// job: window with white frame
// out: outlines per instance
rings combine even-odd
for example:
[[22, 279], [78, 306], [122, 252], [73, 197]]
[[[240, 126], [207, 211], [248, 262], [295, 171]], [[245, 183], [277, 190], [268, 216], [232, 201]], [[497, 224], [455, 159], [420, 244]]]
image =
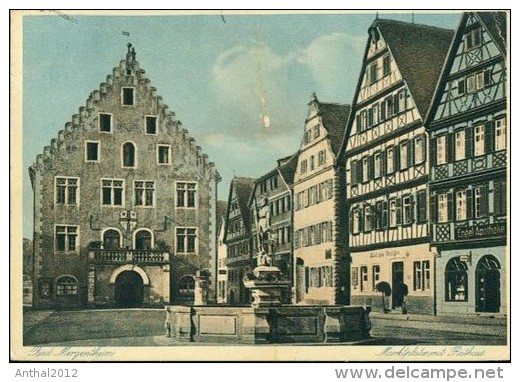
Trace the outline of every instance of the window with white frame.
[[310, 171], [313, 171], [315, 168], [315, 159], [314, 155], [311, 155], [309, 160], [310, 162]]
[[103, 206], [122, 206], [124, 203], [124, 180], [116, 179], [101, 179], [102, 188], [101, 197]]
[[394, 166], [394, 149], [393, 147], [389, 147], [386, 151], [386, 160], [387, 174], [390, 174], [394, 172], [395, 171]]
[[466, 220], [467, 216], [467, 205], [466, 190], [460, 190], [456, 192], [456, 196], [455, 200], [456, 204], [456, 219], [457, 221], [461, 221]]
[[360, 232], [360, 210], [358, 209], [354, 209], [353, 212], [352, 216], [353, 216], [352, 220], [353, 234], [356, 234]]
[[404, 195], [402, 199], [403, 217], [403, 224], [411, 224], [413, 221], [413, 210], [412, 197], [409, 195], [405, 196]]
[[155, 181], [134, 181], [134, 193], [135, 201], [134, 199], [135, 206], [155, 206]]
[[475, 77], [474, 75], [470, 75], [470, 76], [466, 78], [466, 92], [469, 93], [474, 93], [476, 90], [476, 84]]
[[122, 87], [121, 92], [121, 101], [122, 105], [127, 106], [133, 106], [135, 103], [135, 88], [131, 87]]
[[376, 61], [370, 65], [369, 70], [369, 78], [370, 84], [371, 84], [377, 81], [378, 67], [377, 61]]
[[442, 193], [438, 195], [438, 221], [439, 223], [443, 223], [448, 221], [448, 206], [447, 195], [446, 193]]
[[390, 227], [394, 227], [397, 226], [397, 201], [394, 199], [389, 202], [389, 225]]
[[78, 194], [79, 178], [73, 177], [55, 177], [55, 203], [59, 205], [78, 205]]
[[197, 228], [181, 228], [177, 227], [176, 230], [176, 253], [181, 254], [195, 253], [197, 249]]
[[364, 211], [364, 228], [365, 232], [373, 230], [372, 229], [373, 223], [372, 210], [371, 206], [365, 206]]
[[300, 166], [300, 172], [301, 174], [305, 174], [307, 171], [307, 160], [305, 159], [301, 161]]
[[478, 27], [473, 29], [464, 35], [464, 47], [466, 51], [479, 47], [481, 44], [481, 29], [482, 28]]
[[382, 169], [381, 152], [378, 152], [374, 154], [374, 178], [378, 178], [382, 176]]
[[465, 159], [466, 154], [465, 137], [465, 130], [460, 130], [455, 132], [454, 136], [455, 142], [455, 159], [456, 161], [460, 160]]
[[372, 290], [374, 291], [378, 290], [376, 288], [376, 286], [380, 280], [380, 265], [373, 265], [372, 270]]
[[496, 151], [505, 150], [506, 148], [506, 122], [505, 118], [502, 118], [495, 120], [495, 149]]
[[422, 290], [422, 291], [430, 289], [430, 261], [426, 260], [424, 261], [416, 261], [413, 263], [414, 269], [414, 290]]
[[164, 165], [170, 164], [171, 160], [171, 146], [169, 145], [164, 144], [160, 144], [158, 145], [157, 146], [157, 160], [158, 164], [166, 164]]
[[390, 74], [391, 72], [391, 64], [390, 55], [387, 55], [383, 57], [383, 76], [386, 76]]
[[71, 276], [62, 276], [57, 279], [56, 284], [56, 296], [78, 296], [78, 283], [76, 279]]
[[415, 152], [414, 164], [419, 164], [425, 161], [425, 137], [423, 136], [419, 136], [414, 139], [414, 154]]
[[145, 124], [146, 134], [152, 135], [156, 135], [157, 133], [157, 117], [155, 116], [146, 116], [145, 119]]
[[474, 188], [474, 217], [476, 218], [480, 218], [487, 215], [487, 198], [486, 191], [487, 193], [487, 188], [483, 186], [479, 186]]
[[88, 162], [95, 162], [99, 161], [99, 156], [100, 158], [99, 151], [99, 142], [97, 141], [86, 141], [85, 144], [85, 160]]
[[98, 127], [100, 132], [106, 132], [110, 133], [112, 130], [112, 114], [108, 113], [99, 113], [98, 116]]
[[320, 127], [321, 126], [317, 125], [313, 127], [314, 135], [314, 139], [318, 138], [320, 135]]
[[366, 266], [361, 266], [360, 269], [360, 273], [361, 283], [360, 287], [361, 291], [368, 291], [368, 267]]
[[318, 165], [320, 166], [325, 165], [326, 161], [326, 152], [325, 150], [321, 150], [318, 155]]
[[479, 125], [474, 127], [474, 155], [477, 156], [484, 155], [485, 151], [484, 140], [484, 125]]
[[436, 164], [438, 165], [445, 164], [447, 161], [446, 140], [446, 135], [443, 135], [436, 138]]
[[369, 179], [369, 159], [368, 157], [364, 157], [362, 160], [362, 180], [363, 182], [367, 182]]
[[176, 207], [186, 207], [191, 208], [196, 207], [196, 202], [197, 182], [176, 182]]
[[407, 141], [400, 144], [400, 169], [402, 170], [407, 168], [408, 166], [408, 145], [409, 143]]
[[74, 225], [55, 225], [55, 250], [61, 252], [77, 252], [78, 248], [78, 226]]

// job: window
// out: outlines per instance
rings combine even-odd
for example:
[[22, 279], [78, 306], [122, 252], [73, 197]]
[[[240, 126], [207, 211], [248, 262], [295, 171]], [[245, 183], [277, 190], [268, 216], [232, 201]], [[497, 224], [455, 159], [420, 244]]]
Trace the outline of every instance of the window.
[[373, 105], [371, 111], [372, 119], [371, 126], [376, 125], [379, 123], [379, 104], [377, 103]]
[[505, 118], [503, 118], [495, 120], [495, 149], [496, 151], [505, 150], [506, 148], [506, 122]]
[[407, 106], [407, 95], [405, 90], [398, 92], [398, 103], [396, 103], [398, 110], [396, 110], [396, 113], [399, 112], [405, 111]]
[[383, 216], [383, 201], [378, 201], [376, 202], [375, 215], [375, 219], [376, 229], [378, 229], [378, 230], [383, 228], [383, 224], [382, 220]]
[[176, 182], [176, 190], [177, 200], [176, 207], [186, 207], [191, 208], [196, 207], [196, 194], [197, 184], [194, 182]]
[[314, 126], [313, 131], [314, 129], [314, 137], [315, 139], [319, 137], [320, 135], [320, 129], [319, 125], [315, 125], [317, 126]]
[[307, 160], [302, 160], [300, 164], [300, 172], [301, 174], [305, 174], [307, 171]]
[[352, 226], [353, 234], [358, 234], [360, 231], [360, 213], [359, 209], [354, 209], [353, 212]]
[[369, 68], [369, 78], [370, 84], [372, 84], [377, 81], [377, 73], [378, 69], [377, 65], [377, 61], [373, 63], [372, 63]]
[[135, 206], [155, 206], [155, 181], [134, 181], [134, 186]]
[[422, 290], [422, 291], [430, 289], [430, 261], [416, 261], [413, 263], [414, 271], [414, 290]]
[[487, 202], [487, 186], [480, 186], [479, 187], [475, 187], [474, 192], [474, 217], [479, 218], [487, 216], [488, 207]]
[[456, 219], [457, 221], [461, 221], [466, 220], [467, 216], [467, 213], [466, 190], [460, 190], [456, 192], [456, 196], [455, 200], [456, 204]]
[[446, 139], [446, 135], [442, 135], [444, 136], [439, 136], [436, 140], [436, 151], [437, 149], [436, 158], [436, 164], [439, 165], [445, 164], [447, 161]]
[[122, 157], [123, 167], [131, 167], [129, 168], [135, 167], [135, 147], [133, 143], [131, 142], [125, 142], [122, 147]]
[[400, 164], [400, 169], [403, 170], [407, 168], [409, 159], [408, 156], [408, 147], [409, 143], [408, 142], [404, 142], [400, 144], [400, 154], [399, 158]]
[[369, 159], [368, 157], [364, 157], [362, 161], [362, 181], [364, 182], [368, 182], [369, 178]]
[[380, 280], [380, 266], [378, 265], [374, 265], [372, 268], [372, 290], [375, 291], [376, 291], [376, 286]]
[[397, 221], [397, 202], [395, 199], [390, 201], [390, 219], [389, 223], [390, 227], [394, 227], [397, 226], [398, 222]]
[[171, 157], [170, 156], [170, 145], [167, 145], [161, 144], [157, 146], [157, 160], [158, 164], [170, 164]]
[[372, 230], [372, 210], [371, 206], [365, 206], [364, 211], [364, 219], [365, 217], [364, 224], [364, 231], [367, 232]]
[[474, 131], [474, 155], [477, 156], [484, 155], [485, 151], [484, 140], [484, 125], [478, 125], [480, 126], [475, 126]]
[[312, 156], [310, 156], [310, 171], [313, 171], [315, 168], [315, 158], [312, 154]]
[[464, 79], [457, 81], [457, 87], [458, 95], [462, 95], [465, 94], [466, 90], [466, 86], [465, 85], [466, 83]]
[[155, 116], [146, 116], [145, 118], [145, 122], [146, 134], [150, 134], [153, 135], [157, 134], [157, 117]]
[[466, 78], [466, 89], [467, 93], [474, 93], [476, 90], [475, 77], [476, 76], [472, 75]]
[[455, 159], [456, 161], [460, 160], [465, 159], [466, 148], [465, 141], [465, 130], [461, 130], [456, 132], [455, 133]]
[[378, 152], [374, 154], [374, 178], [378, 178], [382, 176], [382, 169], [381, 152]]
[[413, 208], [412, 197], [410, 196], [405, 196], [402, 198], [403, 218], [403, 224], [411, 224], [413, 221]]
[[481, 28], [479, 27], [470, 31], [464, 35], [464, 47], [466, 51], [479, 47], [481, 44]]
[[424, 162], [425, 160], [425, 137], [423, 136], [419, 136], [414, 139], [414, 154], [415, 152], [414, 164], [420, 164]]
[[55, 225], [55, 250], [62, 252], [76, 252], [78, 248], [78, 226], [68, 225]]
[[56, 296], [78, 296], [78, 283], [76, 279], [71, 276], [62, 276], [57, 279], [56, 284]]
[[391, 64], [390, 55], [387, 55], [383, 57], [383, 76], [386, 76], [390, 74], [391, 70]]
[[127, 106], [133, 106], [135, 101], [134, 96], [135, 88], [131, 87], [122, 87], [122, 105]]
[[85, 160], [88, 162], [92, 162], [99, 161], [99, 142], [95, 141], [86, 141], [85, 144]]
[[107, 206], [123, 206], [124, 190], [124, 180], [110, 179], [102, 179], [102, 205]]
[[360, 273], [361, 281], [360, 290], [363, 291], [367, 291], [368, 289], [368, 270], [367, 266], [361, 266], [360, 269]]
[[393, 147], [389, 147], [386, 151], [386, 160], [387, 174], [390, 174], [394, 172], [395, 171], [394, 166], [394, 149]]
[[448, 221], [448, 206], [447, 195], [446, 193], [442, 193], [438, 195], [438, 221], [439, 223], [443, 223]]
[[107, 229], [103, 234], [103, 249], [117, 249], [121, 247], [121, 236], [119, 232], [117, 230], [113, 229]]
[[476, 90], [480, 90], [484, 88], [485, 86], [484, 76], [484, 72], [480, 72], [475, 74], [475, 82]]
[[99, 118], [98, 122], [99, 126], [99, 131], [102, 132], [109, 132], [109, 134], [112, 130], [112, 114], [106, 113], [99, 113]]
[[179, 291], [179, 296], [187, 298], [191, 298], [194, 296], [195, 284], [195, 280], [193, 276], [185, 275], [180, 278], [179, 283], [179, 287], [178, 293]]
[[325, 165], [326, 161], [326, 152], [327, 151], [323, 150], [319, 152], [318, 157], [318, 166], [320, 166]]
[[196, 253], [196, 243], [197, 239], [196, 228], [176, 228], [176, 253]]
[[389, 97], [385, 99], [386, 103], [386, 117], [389, 118], [394, 115], [394, 100], [392, 96]]
[[78, 205], [78, 190], [79, 180], [78, 178], [64, 177], [55, 177], [55, 203], [61, 205]]
[[460, 261], [460, 257], [456, 257], [449, 260], [446, 266], [445, 275], [445, 301], [468, 301], [468, 293], [467, 266], [465, 262]]

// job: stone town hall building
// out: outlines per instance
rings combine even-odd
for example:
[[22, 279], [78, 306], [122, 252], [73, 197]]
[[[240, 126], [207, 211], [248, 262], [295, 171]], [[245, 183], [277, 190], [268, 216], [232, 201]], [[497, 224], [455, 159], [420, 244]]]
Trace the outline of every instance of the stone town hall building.
[[44, 150], [29, 169], [34, 195], [34, 306], [38, 308], [64, 308], [94, 306], [122, 307], [143, 306], [159, 306], [165, 303], [191, 303], [193, 296], [195, 271], [209, 268], [212, 254], [215, 250], [215, 215], [216, 191], [219, 175], [214, 166], [158, 95], [136, 60], [135, 50], [129, 43], [127, 55], [79, 110]]

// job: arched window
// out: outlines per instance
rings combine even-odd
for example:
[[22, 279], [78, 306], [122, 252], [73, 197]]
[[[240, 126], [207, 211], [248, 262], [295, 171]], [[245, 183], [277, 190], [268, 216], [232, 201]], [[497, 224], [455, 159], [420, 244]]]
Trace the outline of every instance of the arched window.
[[185, 275], [179, 280], [179, 295], [183, 297], [190, 297], [194, 295], [195, 283], [194, 277], [193, 276]]
[[76, 279], [71, 276], [62, 276], [57, 279], [56, 284], [56, 296], [78, 296], [78, 283]]
[[123, 167], [135, 167], [135, 148], [134, 144], [130, 142], [125, 142], [122, 147], [122, 151]]
[[140, 250], [148, 250], [152, 248], [152, 237], [151, 233], [147, 230], [140, 230], [136, 232], [135, 237], [135, 249]]
[[106, 249], [116, 249], [120, 248], [120, 235], [118, 231], [113, 229], [109, 229], [104, 232], [103, 237], [103, 248]]
[[492, 255], [485, 255], [479, 261], [476, 268], [476, 280], [475, 284], [476, 288], [476, 292], [475, 296], [476, 300], [476, 312], [500, 312], [501, 302], [501, 279], [500, 264], [496, 258]]
[[468, 282], [467, 271], [468, 269], [466, 263], [461, 261], [459, 257], [454, 257], [447, 262], [445, 273], [445, 293], [446, 301], [468, 301]]

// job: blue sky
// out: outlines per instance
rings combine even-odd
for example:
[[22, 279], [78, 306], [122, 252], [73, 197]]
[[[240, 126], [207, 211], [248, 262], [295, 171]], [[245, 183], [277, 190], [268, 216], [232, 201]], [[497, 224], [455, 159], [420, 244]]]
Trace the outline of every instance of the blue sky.
[[[25, 16], [23, 27], [23, 130], [24, 148], [23, 157], [24, 237], [32, 237], [32, 192], [27, 169], [78, 109], [125, 55], [127, 42], [131, 42], [136, 49], [138, 61], [166, 103], [216, 165], [223, 179], [219, 186], [219, 199], [226, 200], [229, 183], [233, 175], [257, 177], [274, 168], [276, 159], [292, 154], [298, 147], [311, 93], [316, 92], [318, 99], [325, 102], [351, 103], [360, 69], [368, 28], [376, 15], [375, 11], [368, 13], [344, 14], [226, 15], [200, 15], [114, 16], [58, 15], [48, 12], [33, 16]], [[414, 22], [453, 29], [459, 24], [460, 12], [439, 14], [415, 13]], [[411, 22], [412, 14], [379, 13], [379, 17]], [[130, 32], [129, 38], [122, 31]]]

